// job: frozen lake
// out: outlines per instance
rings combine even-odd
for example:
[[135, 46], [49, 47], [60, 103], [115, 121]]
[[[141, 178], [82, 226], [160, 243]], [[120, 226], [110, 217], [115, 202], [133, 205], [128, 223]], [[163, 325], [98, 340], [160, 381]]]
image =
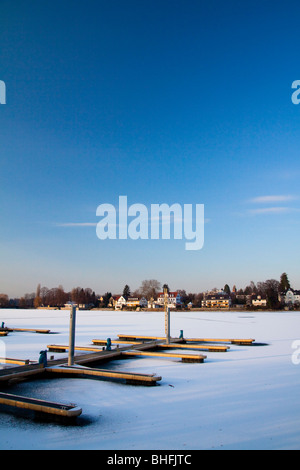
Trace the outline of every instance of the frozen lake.
[[[147, 387], [79, 378], [58, 378], [21, 383], [10, 388], [7, 392], [53, 401], [76, 404], [84, 410], [76, 426], [64, 426], [60, 424], [37, 422], [17, 414], [13, 416], [0, 407], [0, 449], [111, 449], [142, 450], [245, 449], [300, 449], [300, 332], [300, 312], [209, 312], [171, 312], [171, 335], [178, 337], [182, 329], [186, 338], [251, 338], [268, 345], [246, 346], [231, 345], [228, 353], [202, 352], [207, 358], [204, 364], [188, 364], [172, 358], [129, 358], [110, 362], [104, 367], [141, 373], [155, 373], [163, 378], [157, 387]], [[0, 324], [3, 320], [6, 327], [27, 328], [46, 328], [57, 334], [45, 335], [26, 332], [14, 332], [0, 339], [0, 356], [38, 360], [40, 351], [50, 344], [69, 344], [69, 312], [54, 310], [2, 310], [0, 312]], [[164, 335], [164, 312], [136, 312], [78, 311], [76, 321], [76, 346], [91, 345], [92, 339], [116, 339], [118, 334]], [[65, 357], [57, 352], [55, 358]]]

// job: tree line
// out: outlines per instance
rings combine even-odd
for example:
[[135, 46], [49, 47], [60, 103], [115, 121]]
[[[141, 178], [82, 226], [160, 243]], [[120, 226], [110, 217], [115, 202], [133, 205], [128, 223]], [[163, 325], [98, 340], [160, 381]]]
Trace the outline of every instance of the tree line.
[[[97, 294], [90, 288], [76, 287], [66, 293], [62, 285], [52, 288], [42, 287], [39, 283], [34, 293], [27, 293], [19, 299], [11, 299], [5, 294], [0, 294], [0, 308], [18, 307], [19, 308], [27, 308], [52, 307], [61, 308], [70, 301], [88, 308], [106, 308], [108, 305], [112, 296], [112, 292], [107, 292], [101, 295]], [[288, 290], [291, 286], [287, 274], [283, 273], [279, 280], [271, 279], [256, 284], [252, 281], [244, 288], [236, 289], [235, 286], [231, 289], [227, 283], [222, 290], [230, 296], [233, 304], [245, 303], [245, 298], [248, 296], [259, 295], [267, 300], [267, 307], [273, 309], [277, 309], [281, 307], [279, 298], [279, 294]], [[143, 280], [140, 287], [132, 292], [128, 284], [125, 285], [123, 290], [120, 294], [126, 298], [130, 297], [145, 297], [148, 301], [157, 297], [158, 293], [166, 289], [171, 291], [167, 283], [162, 284], [156, 279]], [[175, 290], [180, 294], [183, 306], [187, 306], [190, 302], [195, 307], [201, 307], [201, 303], [207, 292], [192, 293], [188, 293], [183, 288]], [[220, 291], [214, 287], [210, 293]]]

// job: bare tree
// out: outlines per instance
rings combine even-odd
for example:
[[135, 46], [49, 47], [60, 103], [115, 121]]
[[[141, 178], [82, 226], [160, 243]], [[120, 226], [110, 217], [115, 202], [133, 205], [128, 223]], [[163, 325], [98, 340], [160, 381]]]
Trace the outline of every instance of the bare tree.
[[261, 282], [257, 283], [257, 287], [258, 291], [259, 294], [266, 297], [267, 299], [267, 306], [270, 308], [274, 309], [279, 308], [279, 297], [278, 297], [280, 282], [274, 279], [269, 279], [271, 280], [266, 280], [265, 282]]
[[140, 295], [144, 296], [145, 298], [149, 300], [156, 297], [161, 288], [161, 286], [160, 282], [154, 279], [150, 279], [152, 280], [146, 280], [142, 281], [142, 284], [139, 290]]
[[0, 294], [0, 308], [4, 308], [8, 306], [9, 304], [9, 299], [8, 295], [4, 294]]

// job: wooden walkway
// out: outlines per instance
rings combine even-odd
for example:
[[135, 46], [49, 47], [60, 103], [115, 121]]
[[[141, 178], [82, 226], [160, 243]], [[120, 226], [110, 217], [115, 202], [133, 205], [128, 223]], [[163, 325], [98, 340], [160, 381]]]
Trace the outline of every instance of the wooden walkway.
[[[166, 349], [167, 348], [187, 349], [194, 350], [201, 350], [213, 352], [225, 352], [230, 348], [227, 346], [216, 346], [200, 345], [196, 344], [194, 345], [186, 344], [180, 339], [172, 339], [173, 343], [167, 344], [165, 343], [165, 339], [159, 338], [151, 337], [148, 339], [159, 341], [163, 344], [157, 343], [156, 348]], [[129, 345], [134, 344], [136, 345], [141, 344], [148, 344], [144, 342], [129, 341], [123, 340], [117, 341], [119, 340], [115, 340], [110, 342], [113, 344], [125, 344]], [[105, 340], [92, 339], [93, 344], [98, 345], [102, 345], [107, 344]]]
[[50, 332], [50, 330], [46, 329], [36, 329], [18, 328], [12, 328], [7, 327], [3, 328], [0, 328], [0, 334], [2, 333], [15, 332], [31, 332], [43, 334], [49, 334]]
[[122, 356], [143, 356], [152, 357], [173, 358], [179, 358], [184, 362], [203, 363], [206, 358], [206, 356], [195, 354], [183, 354], [173, 353], [153, 352], [136, 350], [134, 351], [127, 351], [121, 352]]
[[[48, 360], [47, 367], [43, 367], [39, 364], [32, 364], [16, 367], [0, 370], [0, 385], [11, 384], [24, 380], [28, 380], [40, 375], [42, 379], [46, 372], [57, 374], [60, 372], [51, 370], [59, 366], [64, 367], [63, 373], [68, 373], [65, 367], [67, 362], [66, 358], [61, 358], [63, 359]], [[88, 351], [88, 353], [75, 356], [73, 370], [77, 366], [85, 366], [93, 364], [91, 363], [108, 362], [115, 359], [120, 359], [123, 350], [128, 350], [128, 347], [120, 348], [110, 351], [97, 348], [76, 347], [76, 350]], [[156, 385], [161, 378], [154, 375], [150, 377], [146, 374], [142, 374], [128, 373], [132, 375], [132, 377], [130, 377], [125, 373], [118, 371], [118, 373], [124, 373], [123, 377], [117, 377], [117, 371], [113, 371], [105, 370], [105, 372], [98, 369], [90, 368], [88, 373], [86, 368], [83, 372], [80, 371], [80, 375], [87, 375], [101, 378], [101, 376], [106, 379], [110, 377], [111, 379], [122, 378], [128, 383], [135, 381], [139, 385], [149, 385], [149, 383]], [[145, 345], [134, 345], [133, 348], [138, 346], [147, 349], [153, 347], [152, 343]], [[69, 346], [62, 346], [66, 350]], [[59, 345], [50, 345], [58, 348]], [[95, 374], [91, 373], [95, 370]], [[78, 370], [75, 371], [78, 375]]]
[[117, 371], [113, 370], [92, 368], [73, 366], [57, 366], [55, 367], [47, 367], [45, 372], [49, 373], [61, 375], [84, 376], [98, 378], [115, 379], [124, 381], [128, 384], [143, 385], [156, 385], [156, 382], [160, 381], [162, 377], [157, 376], [154, 374], [144, 374], [132, 372]]
[[[60, 376], [87, 377], [106, 380], [121, 380], [127, 384], [144, 385], [156, 385], [163, 378], [152, 374], [145, 374], [116, 370], [102, 369], [91, 367], [93, 363], [107, 362], [128, 357], [144, 357], [179, 358], [184, 362], [194, 362], [203, 363], [206, 357], [201, 354], [182, 354], [178, 352], [166, 352], [162, 350], [173, 349], [189, 349], [194, 351], [205, 350], [213, 352], [226, 352], [230, 347], [220, 345], [220, 343], [228, 343], [240, 345], [253, 345], [254, 339], [221, 339], [199, 338], [172, 338], [167, 345], [165, 337], [134, 335], [118, 335], [118, 339], [109, 341], [117, 347], [106, 350], [107, 340], [92, 340], [94, 346], [76, 346], [74, 350], [84, 352], [75, 356], [73, 366], [67, 366], [67, 358], [49, 360], [46, 367], [36, 363], [32, 363], [28, 360], [23, 360], [4, 358], [0, 358], [0, 362], [21, 365], [0, 370], [0, 387], [9, 385], [18, 382], [38, 377], [40, 378]], [[52, 416], [59, 416], [69, 418], [79, 416], [83, 410], [75, 405], [67, 405], [8, 394], [0, 392], [0, 405], [7, 405], [15, 407], [28, 409]], [[47, 346], [49, 351], [66, 352], [70, 346], [52, 344]], [[10, 329], [6, 328], [1, 331], [6, 334], [10, 331], [28, 331], [40, 333], [50, 333], [50, 330], [23, 329]]]
[[65, 418], [75, 418], [82, 413], [82, 409], [73, 404], [64, 404], [52, 402], [31, 398], [10, 394], [0, 392], [0, 405], [3, 405], [30, 410], [40, 413], [49, 415], [53, 415]]
[[[162, 344], [154, 343], [148, 344], [150, 343], [134, 343], [139, 347], [134, 350], [130, 347], [121, 349], [119, 348], [112, 350], [120, 353], [120, 358], [127, 356], [141, 356], [169, 358], [178, 358], [182, 359], [182, 362], [204, 362], [207, 356], [200, 355], [190, 355], [186, 354], [158, 352], [154, 351], [149, 351], [145, 352], [144, 349], [165, 349], [169, 347], [177, 348], [177, 347], [182, 345], [172, 344], [168, 345]], [[48, 345], [49, 352], [65, 352], [69, 347], [65, 345]], [[100, 351], [99, 348], [84, 346], [80, 347], [73, 348], [78, 351]], [[194, 349], [192, 346], [192, 348], [186, 347], [189, 349]], [[217, 347], [216, 350], [220, 350]], [[224, 348], [225, 351], [227, 348]], [[101, 340], [99, 342], [103, 342]]]
[[[175, 340], [184, 343], [229, 343], [237, 345], [251, 345], [256, 341], [253, 339], [224, 339], [202, 338], [181, 338]], [[161, 337], [152, 336], [134, 335], [123, 334], [119, 334], [118, 337], [123, 340], [129, 342], [132, 340], [148, 341], [151, 340], [165, 340], [165, 338]], [[171, 338], [171, 343], [173, 340]]]
[[207, 346], [199, 345], [193, 345], [177, 343], [171, 343], [169, 344], [165, 344], [159, 345], [156, 347], [163, 349], [165, 349], [174, 348], [179, 349], [202, 350], [212, 352], [227, 352], [230, 348], [226, 346], [217, 346], [205, 345]]
[[25, 365], [30, 363], [30, 360], [28, 359], [24, 360], [22, 359], [4, 358], [0, 358], [0, 364], [10, 364], [21, 365]]
[[190, 339], [185, 339], [183, 340], [187, 343], [195, 342], [208, 343], [229, 343], [237, 345], [251, 345], [256, 341], [253, 339], [226, 339], [196, 338], [188, 338]]

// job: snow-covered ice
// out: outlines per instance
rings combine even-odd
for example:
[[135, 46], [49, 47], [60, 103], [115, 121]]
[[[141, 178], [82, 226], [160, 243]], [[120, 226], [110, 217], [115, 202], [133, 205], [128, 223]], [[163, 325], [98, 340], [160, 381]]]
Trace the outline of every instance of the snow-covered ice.
[[[157, 387], [144, 387], [84, 378], [65, 378], [41, 379], [18, 384], [10, 388], [8, 392], [65, 403], [75, 403], [84, 410], [77, 426], [66, 426], [56, 423], [37, 422], [15, 414], [10, 414], [0, 407], [0, 449], [56, 449], [183, 450], [206, 449], [300, 449], [300, 363], [300, 312], [175, 312], [171, 313], [171, 336], [179, 336], [182, 329], [185, 337], [230, 338], [254, 338], [256, 342], [268, 345], [246, 346], [231, 345], [227, 353], [202, 352], [208, 357], [203, 364], [183, 363], [173, 358], [131, 358], [110, 362], [104, 367], [143, 373], [155, 373], [163, 378]], [[45, 335], [26, 332], [15, 332], [0, 338], [0, 350], [10, 357], [38, 360], [39, 352], [50, 344], [69, 344], [69, 311], [47, 310], [1, 310], [0, 312], [0, 322], [5, 321], [5, 326], [20, 328], [48, 328], [57, 334]], [[153, 312], [78, 311], [76, 319], [76, 345], [91, 345], [92, 339], [116, 339], [118, 334], [164, 335], [164, 312]], [[63, 354], [53, 354], [59, 358]]]

